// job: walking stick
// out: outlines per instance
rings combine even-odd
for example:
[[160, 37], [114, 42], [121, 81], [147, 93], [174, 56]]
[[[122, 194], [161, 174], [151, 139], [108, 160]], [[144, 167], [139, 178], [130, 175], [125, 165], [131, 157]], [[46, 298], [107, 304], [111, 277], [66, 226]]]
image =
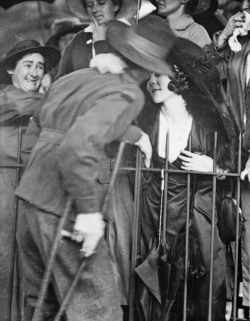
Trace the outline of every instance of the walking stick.
[[47, 265], [46, 266], [45, 272], [42, 283], [38, 298], [38, 299], [32, 321], [40, 321], [42, 316], [42, 313], [41, 313], [44, 301], [47, 291], [52, 272], [53, 265], [55, 261], [56, 253], [60, 243], [61, 237], [61, 232], [69, 213], [72, 203], [72, 198], [70, 197], [67, 202], [65, 210], [62, 217], [61, 217], [58, 225], [56, 234], [54, 242], [52, 246], [52, 250], [51, 250]]
[[[50, 257], [43, 281], [38, 301], [34, 315], [31, 321], [40, 321], [42, 307], [48, 286], [52, 270], [53, 265], [58, 247], [60, 242], [62, 229], [65, 221], [68, 215], [72, 202], [72, 198], [70, 198], [67, 204], [65, 212], [59, 223], [55, 241], [54, 242]], [[54, 320], [55, 321], [59, 321], [67, 306], [77, 284], [81, 276], [83, 271], [87, 264], [87, 260], [83, 260], [78, 271], [66, 296], [63, 301], [59, 310]], [[120, 142], [119, 148], [114, 168], [111, 178], [109, 186], [106, 192], [105, 198], [103, 204], [103, 208], [108, 198], [108, 197], [114, 185], [115, 180], [118, 172], [120, 162], [122, 157], [126, 142]]]

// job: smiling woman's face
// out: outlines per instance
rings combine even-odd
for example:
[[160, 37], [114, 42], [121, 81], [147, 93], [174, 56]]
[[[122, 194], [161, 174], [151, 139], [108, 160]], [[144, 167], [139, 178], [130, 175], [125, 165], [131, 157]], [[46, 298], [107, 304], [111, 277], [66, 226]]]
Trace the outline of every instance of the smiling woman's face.
[[99, 25], [108, 23], [109, 21], [114, 19], [115, 15], [115, 12], [118, 10], [118, 6], [115, 6], [111, 0], [87, 0], [86, 2], [88, 15], [89, 15], [91, 19], [92, 15], [97, 21]]
[[18, 61], [14, 69], [8, 71], [12, 78], [12, 82], [14, 86], [26, 92], [33, 92], [37, 91], [41, 83], [42, 79], [44, 75], [44, 63], [45, 65], [44, 57], [39, 53], [32, 53], [24, 56]]
[[171, 97], [172, 97], [176, 94], [168, 89], [168, 86], [171, 80], [167, 75], [153, 73], [148, 81], [147, 86], [147, 88], [152, 98], [155, 103], [162, 103], [166, 101]]

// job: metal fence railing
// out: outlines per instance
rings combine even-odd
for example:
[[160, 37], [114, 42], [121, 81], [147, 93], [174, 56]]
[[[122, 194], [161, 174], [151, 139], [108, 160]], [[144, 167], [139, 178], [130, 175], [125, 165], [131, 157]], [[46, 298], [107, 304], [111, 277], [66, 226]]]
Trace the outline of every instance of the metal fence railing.
[[[214, 264], [213, 260], [214, 234], [214, 229], [216, 222], [215, 215], [217, 182], [218, 172], [216, 172], [216, 156], [217, 136], [215, 133], [214, 154], [214, 168], [213, 172], [199, 172], [169, 169], [167, 157], [163, 168], [145, 168], [142, 164], [142, 155], [140, 151], [137, 151], [135, 167], [121, 167], [119, 171], [134, 172], [134, 207], [132, 239], [131, 260], [130, 288], [129, 301], [129, 321], [138, 321], [135, 303], [136, 296], [137, 282], [136, 268], [140, 258], [140, 223], [142, 218], [141, 213], [142, 179], [143, 173], [162, 173], [163, 185], [162, 222], [162, 232], [161, 236], [164, 243], [166, 235], [167, 206], [168, 202], [168, 182], [170, 174], [186, 174], [187, 190], [186, 230], [185, 237], [185, 266], [184, 273], [183, 302], [183, 321], [187, 320], [188, 281], [187, 283], [188, 276], [189, 246], [189, 226], [191, 191], [191, 181], [194, 176], [207, 175], [211, 177], [213, 191], [212, 204], [211, 239], [210, 269], [208, 313], [207, 320], [211, 321], [213, 308], [212, 300], [213, 282], [213, 274]], [[223, 174], [228, 178], [233, 177], [236, 182], [237, 216], [236, 233], [236, 240], [234, 246], [235, 255], [234, 282], [233, 308], [231, 318], [234, 321], [239, 320], [237, 315], [238, 301], [238, 288], [239, 258], [239, 251], [240, 247], [239, 240], [240, 187], [241, 155], [241, 137], [239, 137], [239, 143], [237, 173], [232, 173], [228, 172]], [[13, 321], [11, 313], [13, 290], [13, 279], [15, 262], [16, 248], [16, 232], [18, 209], [18, 203], [15, 199], [14, 207], [14, 211], [12, 227], [12, 240], [11, 249], [12, 247], [10, 266], [10, 278], [8, 296], [8, 312], [7, 321]], [[13, 165], [7, 164], [0, 164], [0, 168], [16, 168], [16, 184], [18, 183], [21, 165], [21, 145], [22, 137], [21, 133], [22, 129], [20, 127], [18, 138], [18, 149], [17, 164]], [[168, 155], [168, 150], [166, 146], [166, 155]], [[191, 141], [188, 145], [191, 146]]]

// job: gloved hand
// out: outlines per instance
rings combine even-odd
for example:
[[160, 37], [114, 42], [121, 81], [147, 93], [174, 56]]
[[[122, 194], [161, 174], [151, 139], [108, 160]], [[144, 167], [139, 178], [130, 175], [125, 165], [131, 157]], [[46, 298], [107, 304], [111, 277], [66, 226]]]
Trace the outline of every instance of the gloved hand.
[[105, 223], [104, 223], [102, 214], [98, 212], [99, 213], [83, 214], [78, 214], [75, 221], [74, 230], [72, 236], [73, 240], [80, 243], [83, 242], [82, 247], [82, 252], [85, 257], [89, 257], [94, 253], [99, 241], [104, 235]]
[[128, 67], [127, 66], [125, 62], [120, 58], [116, 55], [112, 53], [102, 53], [104, 54], [99, 54], [92, 58], [90, 62], [90, 67], [93, 68], [95, 67], [102, 74], [106, 73], [119, 74], [123, 73], [124, 69]]
[[146, 133], [142, 132], [142, 135], [139, 141], [138, 141], [134, 144], [139, 147], [142, 152], [143, 152], [145, 156], [144, 161], [144, 165], [145, 163], [146, 168], [149, 168], [151, 163], [152, 153], [152, 146], [149, 137]]

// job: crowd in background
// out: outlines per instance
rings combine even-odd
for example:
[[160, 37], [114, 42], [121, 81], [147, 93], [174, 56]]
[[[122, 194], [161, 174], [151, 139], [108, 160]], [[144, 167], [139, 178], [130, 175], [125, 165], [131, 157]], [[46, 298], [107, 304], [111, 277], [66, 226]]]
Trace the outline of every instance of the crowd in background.
[[[65, 235], [56, 257], [41, 314], [41, 320], [54, 320], [84, 256], [89, 267], [84, 270], [63, 318], [70, 321], [87, 320], [127, 321], [129, 314], [131, 266], [134, 209], [136, 205], [134, 176], [132, 171], [119, 171], [107, 202], [107, 190], [111, 181], [120, 142], [127, 142], [120, 163], [121, 167], [135, 167], [136, 151], [140, 150], [143, 156], [143, 167], [149, 170], [143, 174], [140, 208], [140, 260], [137, 265], [135, 320], [167, 320], [176, 321], [183, 320], [185, 255], [183, 248], [186, 231], [187, 212], [191, 211], [188, 225], [190, 244], [188, 265], [187, 320], [200, 321], [208, 320], [210, 300], [212, 307], [210, 321], [226, 321], [228, 303], [233, 301], [234, 285], [234, 244], [223, 237], [218, 222], [222, 201], [229, 187], [231, 192], [236, 190], [236, 180], [227, 177], [227, 173], [238, 173], [241, 179], [240, 202], [244, 226], [240, 239], [239, 267], [245, 320], [249, 318], [250, 294], [250, 191], [249, 187], [250, 177], [249, 57], [250, 1], [218, 0], [217, 18], [224, 27], [210, 37], [207, 29], [196, 21], [195, 16], [209, 10], [213, 2], [208, 0], [156, 0], [157, 11], [136, 23], [136, 7], [133, 2], [114, 0], [70, 0], [68, 4], [75, 16], [55, 21], [51, 27], [52, 36], [43, 45], [32, 39], [18, 41], [6, 54], [0, 65], [0, 256], [0, 305], [3, 321], [7, 321], [10, 281], [12, 290], [11, 310], [12, 320], [31, 321], [35, 314], [39, 292], [59, 221], [68, 206], [68, 217], [63, 227]], [[159, 260], [157, 278], [145, 273], [150, 258], [146, 255], [156, 253]], [[209, 281], [211, 273], [211, 233], [213, 227], [213, 281], [211, 290]], [[76, 16], [81, 10], [89, 15], [90, 25], [83, 24]], [[149, 171], [166, 168], [166, 159], [168, 169], [173, 170], [167, 176], [161, 171]], [[236, 50], [229, 45], [231, 36], [241, 50]], [[16, 234], [12, 237], [16, 209], [17, 215]], [[157, 289], [152, 296], [147, 293], [153, 284]], [[239, 147], [242, 155], [240, 170], [238, 166]], [[213, 172], [216, 173], [216, 192], [214, 186]], [[188, 179], [187, 173], [200, 173]], [[238, 135], [242, 134], [242, 144], [239, 145]], [[21, 161], [21, 166], [17, 171], [15, 164]]]

